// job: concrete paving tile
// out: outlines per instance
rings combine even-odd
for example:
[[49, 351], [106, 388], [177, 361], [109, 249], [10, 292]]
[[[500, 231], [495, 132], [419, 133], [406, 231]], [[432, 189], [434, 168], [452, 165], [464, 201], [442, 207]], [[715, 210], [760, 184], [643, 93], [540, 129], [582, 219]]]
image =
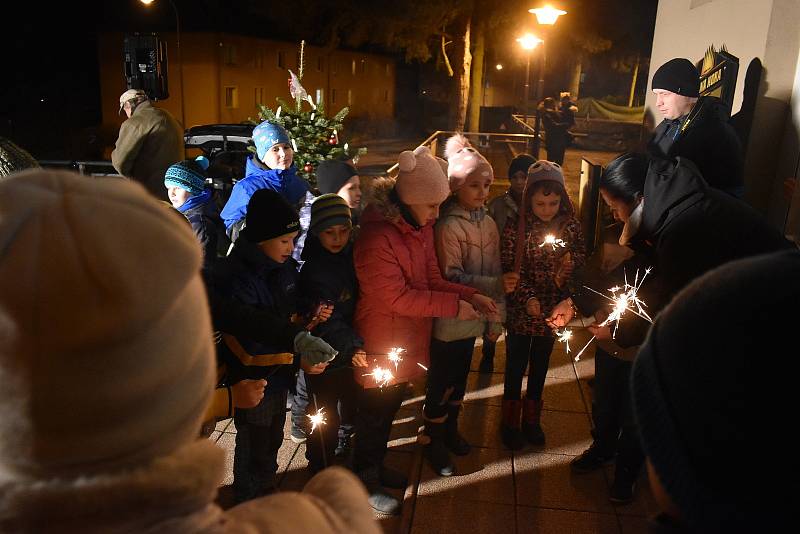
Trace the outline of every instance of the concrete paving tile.
[[501, 407], [485, 404], [466, 402], [463, 408], [462, 413], [459, 419], [459, 428], [462, 435], [470, 444], [477, 446], [498, 449], [504, 449], [499, 433], [501, 417]]
[[572, 412], [586, 413], [586, 409], [578, 382], [573, 378], [566, 378], [546, 377], [545, 386], [543, 393], [544, 408], [550, 410]]
[[218, 441], [221, 436], [222, 432], [214, 430], [211, 434], [207, 439], [208, 439], [214, 443]]
[[383, 516], [377, 519], [377, 520], [382, 530], [385, 534], [400, 534], [400, 532], [402, 517], [400, 516]]
[[233, 462], [235, 443], [235, 435], [227, 433], [221, 433], [221, 438], [215, 443], [226, 452], [224, 477], [222, 483], [224, 485], [232, 484], [233, 480]]
[[541, 452], [572, 455], [579, 455], [591, 444], [590, 425], [587, 413], [551, 411], [547, 409], [549, 403], [545, 398], [545, 408], [542, 412], [541, 423], [546, 436], [546, 444]]
[[469, 373], [467, 384], [467, 392], [465, 396], [465, 400], [477, 404], [486, 404], [498, 406], [502, 405], [502, 397], [504, 386], [504, 374], [500, 373], [484, 374], [478, 373], [473, 371]]
[[525, 452], [514, 456], [514, 465], [518, 505], [578, 511], [601, 512], [613, 514], [614, 510], [608, 499], [608, 486], [604, 473], [600, 471], [578, 475], [573, 474], [569, 468], [570, 456]]
[[469, 506], [464, 506], [464, 501], [454, 497], [418, 497], [411, 530], [411, 534], [423, 534], [459, 532], [466, 530], [476, 533], [515, 533], [515, 515], [514, 506], [505, 504], [492, 503], [480, 501], [469, 502]]
[[[295, 447], [286, 447], [287, 441], [284, 439], [284, 445], [279, 452], [278, 456], [279, 468], [278, 486], [281, 491], [301, 491], [311, 477], [311, 473], [307, 468], [308, 463], [305, 457], [305, 444], [296, 445], [289, 441], [287, 442]], [[286, 451], [286, 455], [282, 457], [282, 451]]]
[[646, 534], [652, 531], [649, 525], [648, 519], [644, 517], [626, 516], [619, 516], [618, 519], [621, 526], [621, 534]]
[[418, 490], [419, 497], [427, 496], [446, 497], [464, 501], [482, 501], [506, 504], [514, 504], [514, 488], [512, 470], [512, 461], [510, 453], [499, 449], [473, 448], [469, 455], [462, 457], [452, 456], [456, 467], [456, 475], [445, 477], [438, 476], [425, 460]]
[[217, 422], [215, 430], [221, 432], [235, 432], [235, 426], [232, 418], [227, 418]]
[[578, 534], [620, 534], [617, 518], [612, 514], [605, 514], [536, 508], [520, 506], [517, 509], [518, 527], [517, 534], [559, 534], [563, 533]]

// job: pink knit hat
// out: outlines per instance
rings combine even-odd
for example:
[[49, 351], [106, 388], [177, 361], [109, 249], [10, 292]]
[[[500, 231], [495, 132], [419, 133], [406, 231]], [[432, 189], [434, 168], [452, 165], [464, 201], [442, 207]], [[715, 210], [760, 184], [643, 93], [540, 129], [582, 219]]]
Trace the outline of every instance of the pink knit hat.
[[406, 205], [441, 203], [448, 197], [450, 192], [447, 179], [441, 163], [432, 154], [429, 148], [425, 146], [421, 146], [412, 151], [404, 151], [399, 156], [399, 171], [396, 181], [395, 188], [400, 199]]
[[448, 167], [447, 172], [451, 191], [455, 191], [461, 187], [470, 177], [477, 176], [493, 180], [493, 169], [489, 163], [470, 143], [466, 137], [461, 134], [456, 134], [449, 138], [446, 144], [445, 155], [448, 161]]

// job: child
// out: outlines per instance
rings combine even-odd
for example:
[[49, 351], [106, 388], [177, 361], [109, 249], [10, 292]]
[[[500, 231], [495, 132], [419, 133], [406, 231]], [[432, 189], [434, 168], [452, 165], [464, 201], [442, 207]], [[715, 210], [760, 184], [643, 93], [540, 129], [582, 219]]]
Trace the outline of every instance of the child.
[[[352, 223], [350, 209], [344, 199], [334, 194], [325, 194], [315, 199], [311, 207], [310, 229], [302, 257], [304, 262], [300, 275], [300, 291], [303, 299], [311, 309], [322, 303], [333, 303], [333, 310], [329, 319], [312, 330], [314, 334], [324, 339], [339, 353], [323, 374], [306, 376], [309, 399], [307, 414], [314, 414], [319, 409], [323, 409], [328, 423], [318, 428], [306, 440], [306, 455], [311, 470], [316, 473], [332, 461], [337, 445], [337, 434], [340, 424], [338, 409], [339, 402], [350, 405], [354, 404], [356, 385], [351, 367], [367, 367], [366, 356], [363, 350], [363, 341], [352, 328], [358, 289], [352, 254]], [[346, 440], [350, 436], [340, 436]]]
[[[516, 221], [518, 213], [518, 207], [522, 197], [527, 179], [527, 169], [537, 161], [534, 157], [527, 154], [520, 154], [511, 161], [507, 173], [510, 184], [509, 188], [504, 194], [493, 199], [488, 205], [488, 213], [494, 220], [499, 232], [502, 233], [509, 218]], [[483, 337], [482, 350], [482, 356], [479, 366], [479, 373], [492, 373], [494, 369], [494, 357], [497, 343], [486, 332]]]
[[[383, 462], [394, 417], [402, 402], [407, 381], [421, 376], [429, 363], [429, 347], [433, 317], [457, 317], [461, 319], [478, 319], [473, 303], [483, 311], [494, 308], [492, 299], [478, 294], [476, 289], [446, 281], [441, 277], [435, 252], [433, 229], [440, 205], [449, 195], [448, 180], [440, 164], [426, 146], [400, 153], [398, 178], [378, 181], [372, 189], [374, 197], [363, 213], [359, 236], [354, 245], [354, 260], [360, 291], [354, 326], [364, 340], [364, 349], [369, 354], [385, 354], [395, 347], [404, 348], [403, 360], [393, 372], [395, 379], [383, 387], [374, 387], [374, 380], [356, 368], [356, 379], [362, 386], [356, 423], [356, 440], [354, 454], [354, 469], [365, 484], [370, 495], [370, 504], [379, 512], [394, 514], [400, 512], [400, 502], [382, 488], [394, 482], [386, 479]], [[426, 435], [435, 434], [435, 441], [441, 443], [442, 424], [426, 424]]]
[[[540, 160], [529, 168], [527, 182], [520, 207], [518, 223], [508, 222], [504, 230], [501, 255], [504, 273], [514, 272], [519, 275], [517, 286], [507, 295], [508, 317], [507, 353], [502, 411], [501, 435], [504, 442], [511, 449], [521, 449], [525, 439], [535, 445], [544, 445], [545, 438], [540, 422], [543, 388], [554, 341], [553, 332], [545, 325], [544, 316], [569, 293], [567, 283], [571, 279], [573, 269], [579, 268], [585, 263], [585, 247], [580, 225], [574, 214], [574, 208], [566, 192], [561, 167], [556, 163]], [[530, 363], [526, 400], [521, 400], [522, 377]], [[544, 244], [548, 234], [560, 240], [564, 246]]]
[[250, 155], [246, 162], [245, 178], [236, 183], [226, 204], [221, 213], [229, 236], [235, 241], [240, 231], [247, 212], [248, 202], [255, 191], [264, 188], [273, 190], [281, 194], [291, 206], [298, 208], [305, 199], [308, 188], [307, 182], [297, 175], [293, 160], [293, 150], [288, 132], [281, 125], [265, 121], [254, 128], [252, 137], [256, 148], [256, 157]]
[[[239, 502], [270, 492], [277, 467], [277, 453], [283, 439], [287, 392], [293, 386], [295, 378], [295, 358], [292, 350], [301, 353], [301, 367], [309, 374], [320, 373], [337, 353], [321, 340], [301, 331], [294, 339], [294, 347], [277, 335], [274, 344], [225, 333], [218, 351], [227, 368], [229, 382], [234, 383], [244, 379], [267, 379], [265, 394], [260, 403], [252, 409], [236, 409], [233, 416], [237, 431], [234, 461], [234, 493]], [[265, 328], [292, 329], [292, 323], [302, 322], [296, 316], [296, 290], [297, 270], [295, 261], [290, 257], [299, 227], [298, 215], [281, 195], [269, 189], [263, 189], [255, 192], [249, 202], [245, 225], [229, 256], [220, 262], [216, 275], [218, 283], [215, 289], [231, 295], [243, 304], [273, 311], [275, 324], [265, 324]]]
[[202, 155], [192, 160], [185, 160], [169, 167], [165, 173], [164, 184], [167, 189], [169, 199], [174, 208], [183, 214], [191, 225], [203, 249], [203, 270], [207, 271], [213, 264], [218, 256], [225, 256], [230, 244], [217, 208], [212, 198], [212, 189], [205, 189], [205, 173], [209, 165], [209, 160]]
[[[436, 226], [436, 249], [441, 271], [447, 280], [472, 287], [498, 301], [505, 299], [500, 259], [500, 238], [495, 222], [486, 213], [485, 203], [493, 177], [493, 170], [487, 160], [472, 147], [463, 135], [456, 135], [447, 140], [446, 151], [450, 189], [454, 192]], [[434, 319], [424, 414], [425, 422], [443, 423], [445, 427], [443, 447], [428, 447], [429, 459], [437, 473], [451, 465], [448, 451], [461, 456], [469, 454], [470, 446], [459, 434], [457, 421], [465, 391], [476, 337], [487, 331], [495, 339], [503, 331], [499, 312], [495, 317], [486, 317], [470, 321], [442, 318]]]

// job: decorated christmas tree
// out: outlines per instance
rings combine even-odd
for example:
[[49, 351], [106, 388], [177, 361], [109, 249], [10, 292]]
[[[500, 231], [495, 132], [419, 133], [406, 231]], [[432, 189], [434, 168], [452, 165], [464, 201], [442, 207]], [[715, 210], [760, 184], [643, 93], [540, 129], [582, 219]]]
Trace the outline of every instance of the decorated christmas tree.
[[308, 94], [301, 84], [304, 68], [304, 41], [301, 41], [299, 71], [297, 75], [289, 69], [289, 91], [295, 105], [288, 104], [284, 99], [277, 98], [278, 108], [274, 111], [263, 104], [259, 104], [259, 122], [266, 120], [280, 124], [288, 131], [292, 139], [294, 159], [298, 174], [302, 176], [312, 184], [316, 183], [315, 172], [320, 162], [326, 159], [351, 160], [356, 164], [359, 157], [366, 153], [366, 148], [351, 149], [347, 142], [342, 143], [340, 137], [344, 120], [350, 109], [345, 107], [332, 117], [326, 116], [323, 99], [316, 101]]

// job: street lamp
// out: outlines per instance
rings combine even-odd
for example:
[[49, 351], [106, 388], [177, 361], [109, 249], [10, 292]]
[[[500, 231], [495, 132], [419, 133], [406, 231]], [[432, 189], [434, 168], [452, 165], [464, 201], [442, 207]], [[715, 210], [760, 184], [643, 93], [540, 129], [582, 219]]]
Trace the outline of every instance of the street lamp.
[[[538, 160], [540, 145], [541, 117], [539, 112], [538, 105], [543, 96], [544, 90], [544, 74], [546, 66], [546, 48], [543, 43], [542, 50], [542, 57], [539, 72], [539, 78], [537, 86], [535, 99], [537, 103], [536, 116], [534, 134], [534, 155]], [[552, 27], [560, 16], [567, 14], [567, 12], [553, 7], [548, 4], [543, 7], [529, 9], [529, 13], [535, 14], [539, 26]], [[547, 37], [549, 37], [549, 29], [547, 29]]]
[[[184, 128], [186, 128], [184, 99], [184, 91], [183, 68], [181, 53], [180, 38], [180, 23], [178, 10], [173, 0], [168, 0], [175, 14], [176, 22], [176, 37], [178, 60], [178, 69], [180, 88], [180, 103], [181, 123]], [[141, 3], [147, 6], [153, 4], [156, 0], [140, 0]]]
[[529, 33], [515, 40], [527, 51], [526, 74], [524, 90], [524, 109], [523, 122], [527, 128], [527, 123], [529, 100], [529, 89], [530, 67], [530, 58], [533, 50], [543, 41], [534, 35]]

